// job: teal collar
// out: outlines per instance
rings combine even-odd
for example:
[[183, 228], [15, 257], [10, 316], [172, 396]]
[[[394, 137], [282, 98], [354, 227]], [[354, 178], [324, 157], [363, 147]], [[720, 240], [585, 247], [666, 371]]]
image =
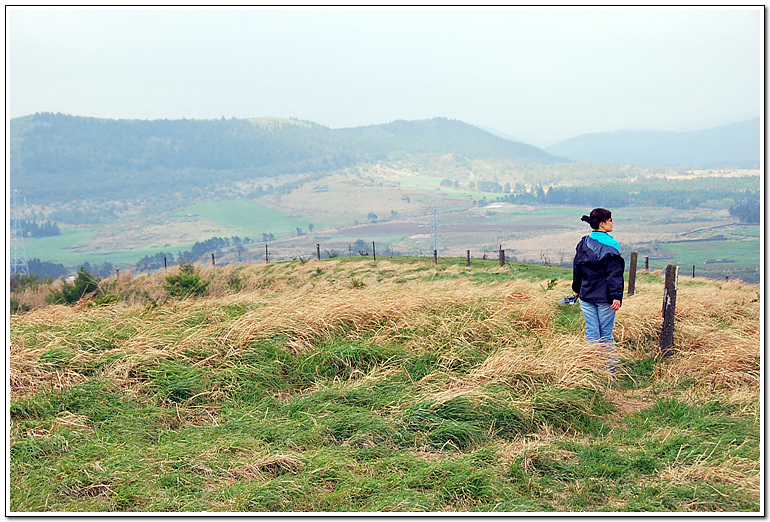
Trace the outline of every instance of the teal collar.
[[595, 231], [590, 234], [589, 237], [605, 245], [615, 248], [619, 253], [620, 249], [619, 246], [619, 242], [606, 232]]

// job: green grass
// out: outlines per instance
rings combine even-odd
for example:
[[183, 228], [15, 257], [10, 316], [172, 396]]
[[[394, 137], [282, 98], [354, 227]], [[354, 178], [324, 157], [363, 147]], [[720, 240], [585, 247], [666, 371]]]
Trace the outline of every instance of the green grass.
[[[473, 393], [463, 393], [481, 367], [504, 345], [537, 340], [546, 332], [523, 324], [511, 330], [505, 319], [492, 313], [485, 300], [425, 306], [396, 324], [389, 316], [359, 327], [343, 321], [304, 339], [306, 346], [297, 350], [291, 328], [241, 342], [227, 335], [233, 325], [283, 297], [274, 291], [263, 302], [233, 297], [215, 308], [206, 301], [174, 301], [154, 307], [89, 309], [54, 321], [13, 322], [12, 343], [34, 351], [38, 368], [64, 379], [78, 375], [72, 383], [51, 381], [36, 392], [12, 399], [9, 412], [10, 512], [24, 512], [592, 512], [757, 512], [760, 423], [752, 397], [730, 398], [713, 388], [702, 398], [685, 384], [668, 381], [651, 344], [646, 355], [622, 361], [623, 373], [614, 381], [567, 385], [548, 373], [514, 372], [506, 381], [478, 383]], [[312, 269], [301, 262], [275, 264], [258, 276], [298, 280], [284, 292], [291, 296], [300, 285], [321, 285], [330, 278], [367, 280], [367, 287], [398, 279], [450, 285], [469, 282], [480, 287], [517, 281], [537, 296], [553, 297], [548, 282], [563, 286], [571, 271], [554, 267], [474, 261], [468, 270], [463, 259], [449, 260], [445, 267], [395, 257], [393, 265], [338, 260], [339, 273], [323, 263]], [[555, 310], [550, 328], [559, 335], [582, 335], [579, 306], [560, 306]], [[651, 393], [650, 403], [632, 412], [620, 412], [612, 400], [624, 393]], [[472, 337], [483, 324], [484, 336]], [[146, 345], [131, 347], [144, 336]]]

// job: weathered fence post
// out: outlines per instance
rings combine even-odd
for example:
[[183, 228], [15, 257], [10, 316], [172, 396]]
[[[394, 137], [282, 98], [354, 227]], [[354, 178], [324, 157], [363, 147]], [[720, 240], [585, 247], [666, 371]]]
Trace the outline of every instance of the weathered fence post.
[[211, 259], [212, 265], [213, 267], [217, 266], [215, 264], [215, 254], [213, 253], [211, 255]]
[[116, 269], [116, 279], [119, 278], [119, 269]]
[[373, 260], [376, 261], [376, 252], [375, 243], [373, 240], [372, 244]]
[[673, 350], [674, 338], [673, 340], [678, 274], [678, 265], [668, 265], [666, 269], [664, 297], [662, 310], [663, 320], [663, 327], [660, 338], [660, 352], [663, 357], [667, 358], [673, 355]]
[[635, 283], [637, 267], [638, 252], [632, 252], [631, 256], [629, 272], [628, 297], [634, 295], [635, 289]]
[[319, 260], [321, 259], [320, 250], [320, 244], [318, 244], [316, 245], [317, 253], [317, 259]]
[[164, 270], [168, 269], [167, 268], [167, 259], [168, 258], [164, 257]]
[[500, 249], [499, 258], [499, 263], [501, 267], [505, 266], [505, 251], [502, 249]]
[[645, 258], [645, 270], [648, 271], [649, 271], [649, 258], [647, 255]]
[[438, 260], [437, 255], [437, 250], [434, 249], [433, 254], [434, 264], [437, 264]]
[[692, 270], [692, 277], [695, 278], [695, 275], [696, 265], [693, 265]]
[[268, 246], [266, 243], [265, 248], [265, 258], [267, 264], [269, 261], [269, 257]]
[[466, 266], [470, 267], [470, 250], [467, 250], [466, 253]]

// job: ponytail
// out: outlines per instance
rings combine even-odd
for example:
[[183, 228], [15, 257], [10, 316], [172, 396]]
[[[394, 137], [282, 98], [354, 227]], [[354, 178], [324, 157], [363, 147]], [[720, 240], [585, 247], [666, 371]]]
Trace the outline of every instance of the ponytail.
[[584, 215], [581, 217], [581, 221], [587, 222], [593, 230], [598, 230], [600, 223], [607, 221], [611, 218], [611, 213], [609, 210], [602, 208], [596, 208], [591, 211], [590, 215]]

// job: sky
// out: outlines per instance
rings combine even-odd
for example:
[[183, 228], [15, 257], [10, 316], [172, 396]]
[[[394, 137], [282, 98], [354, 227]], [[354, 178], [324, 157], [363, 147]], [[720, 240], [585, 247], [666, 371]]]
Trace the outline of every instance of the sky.
[[106, 8], [6, 7], [6, 116], [13, 118], [45, 111], [81, 116], [123, 119], [184, 119], [292, 117], [336, 128], [440, 117], [460, 120], [542, 148], [582, 134], [626, 130], [685, 131], [703, 129], [758, 117], [764, 110], [763, 6], [748, 8], [666, 7], [572, 8]]

